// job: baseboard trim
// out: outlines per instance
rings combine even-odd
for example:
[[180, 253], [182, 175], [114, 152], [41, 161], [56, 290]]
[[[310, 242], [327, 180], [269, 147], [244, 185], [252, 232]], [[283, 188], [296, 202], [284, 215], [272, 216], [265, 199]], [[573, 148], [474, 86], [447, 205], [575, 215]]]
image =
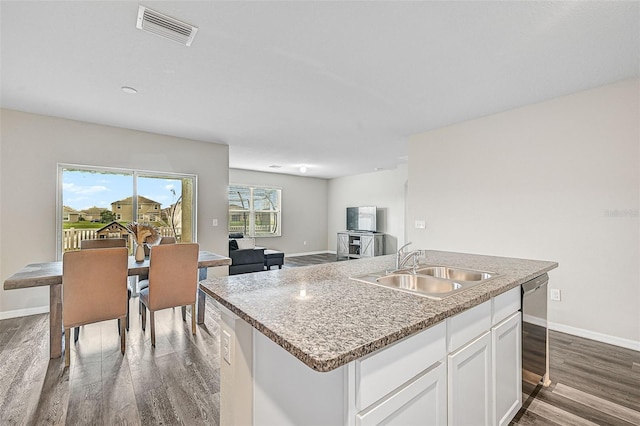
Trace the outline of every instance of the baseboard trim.
[[522, 321], [525, 322], [529, 323], [542, 327], [547, 327], [548, 325], [547, 321], [546, 321], [542, 319], [541, 318], [526, 314], [522, 314]]
[[597, 341], [633, 350], [640, 351], [640, 341], [636, 341], [629, 339], [622, 338], [579, 328], [553, 322], [549, 322], [548, 325], [549, 329]]
[[325, 250], [323, 251], [301, 252], [302, 253], [290, 253], [292, 254], [286, 253], [285, 256], [288, 257], [294, 257], [311, 255], [322, 254], [330, 254], [333, 252]]
[[40, 307], [23, 309], [8, 311], [0, 312], [0, 320], [27, 316], [45, 313], [49, 313], [49, 306], [42, 306]]

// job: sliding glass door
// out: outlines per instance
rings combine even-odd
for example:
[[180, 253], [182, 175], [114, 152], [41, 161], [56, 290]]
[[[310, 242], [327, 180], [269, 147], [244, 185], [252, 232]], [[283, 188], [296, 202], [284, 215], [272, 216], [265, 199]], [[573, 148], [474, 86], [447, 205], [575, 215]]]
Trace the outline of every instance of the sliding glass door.
[[180, 242], [195, 242], [196, 238], [196, 188], [197, 180], [195, 175], [105, 168], [101, 167], [58, 164], [58, 209], [57, 213], [58, 243], [58, 255], [60, 260], [63, 252], [80, 249], [80, 240], [106, 238], [128, 238], [130, 251], [134, 246], [126, 229], [129, 222], [147, 223], [156, 227], [162, 236], [173, 236]]

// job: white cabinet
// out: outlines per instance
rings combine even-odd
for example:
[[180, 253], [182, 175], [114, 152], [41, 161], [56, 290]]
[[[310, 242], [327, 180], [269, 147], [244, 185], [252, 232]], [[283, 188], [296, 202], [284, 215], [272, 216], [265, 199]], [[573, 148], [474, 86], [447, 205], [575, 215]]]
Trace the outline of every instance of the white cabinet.
[[493, 400], [492, 381], [491, 333], [487, 331], [479, 337], [448, 356], [448, 425], [492, 425]]
[[516, 287], [488, 301], [447, 319], [448, 375], [448, 422], [452, 425], [479, 425], [508, 424], [522, 406], [521, 385], [521, 339], [520, 288]]
[[377, 425], [381, 424], [405, 426], [412, 425], [446, 425], [447, 406], [446, 393], [446, 365], [439, 361], [429, 369], [407, 384], [401, 387], [389, 396], [356, 416], [356, 425], [361, 426]]
[[341, 232], [337, 234], [337, 258], [363, 258], [384, 255], [384, 234], [380, 233], [366, 232]]
[[495, 409], [495, 425], [507, 425], [522, 406], [521, 375], [521, 361], [522, 357], [521, 348], [521, 312], [517, 312], [492, 328], [493, 373]]
[[328, 372], [317, 372], [311, 369], [221, 305], [221, 327], [232, 336], [231, 363], [221, 362], [221, 424], [288, 425], [310, 424], [353, 425], [475, 425], [507, 424], [521, 407], [521, 336], [520, 291], [518, 287], [366, 356]]

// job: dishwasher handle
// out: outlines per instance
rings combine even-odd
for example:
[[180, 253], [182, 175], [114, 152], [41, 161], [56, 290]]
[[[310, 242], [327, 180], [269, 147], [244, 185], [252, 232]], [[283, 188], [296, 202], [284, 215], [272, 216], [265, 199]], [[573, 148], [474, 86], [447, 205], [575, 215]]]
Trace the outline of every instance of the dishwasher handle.
[[548, 279], [548, 274], [544, 274], [531, 280], [527, 282], [522, 284], [522, 295], [525, 296], [531, 294], [535, 292], [541, 288], [546, 286], [548, 283], [549, 277]]

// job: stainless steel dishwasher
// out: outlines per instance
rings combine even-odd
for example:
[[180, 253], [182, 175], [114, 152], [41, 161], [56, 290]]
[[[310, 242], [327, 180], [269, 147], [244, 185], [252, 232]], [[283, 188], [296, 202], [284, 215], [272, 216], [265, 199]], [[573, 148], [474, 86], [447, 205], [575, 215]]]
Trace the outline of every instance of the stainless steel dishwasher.
[[550, 383], [549, 378], [547, 311], [547, 289], [549, 277], [546, 273], [521, 285], [522, 291], [522, 369], [523, 393], [529, 395], [537, 393], [539, 383], [547, 387]]

